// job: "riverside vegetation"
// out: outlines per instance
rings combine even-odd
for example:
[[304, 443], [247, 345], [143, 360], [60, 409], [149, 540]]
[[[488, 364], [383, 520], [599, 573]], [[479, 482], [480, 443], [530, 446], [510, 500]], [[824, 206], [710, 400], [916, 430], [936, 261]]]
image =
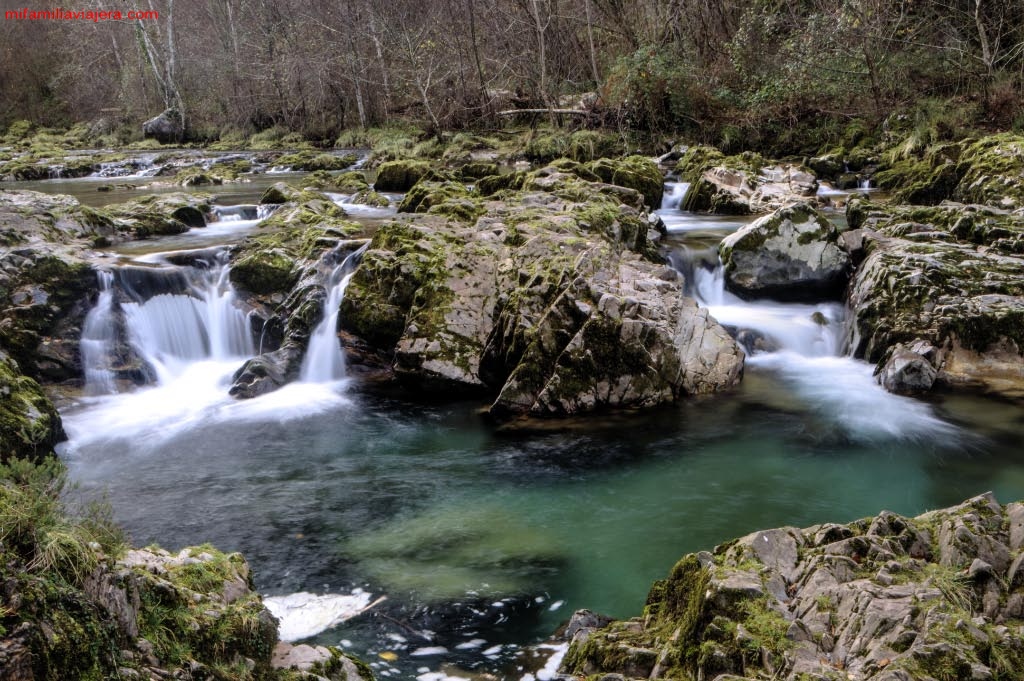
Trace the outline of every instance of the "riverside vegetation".
[[[721, 245], [727, 287], [741, 296], [847, 301], [852, 315], [845, 343], [850, 354], [876, 364], [879, 380], [890, 391], [974, 390], [1018, 401], [1024, 396], [1024, 138], [1007, 132], [908, 150], [884, 135], [782, 161], [698, 145], [662, 147], [659, 166], [621, 134], [591, 131], [425, 137], [406, 129], [379, 134], [369, 164], [378, 168], [376, 187], [317, 152], [304, 179], [268, 189], [261, 203], [277, 207], [256, 234], [230, 250], [232, 281], [264, 331], [263, 351], [239, 367], [230, 392], [241, 399], [268, 393], [297, 378], [303, 353], [323, 311], [323, 263], [365, 247], [342, 304], [339, 331], [357, 380], [412, 395], [463, 395], [478, 400], [495, 423], [514, 428], [528, 419], [649, 408], [736, 386], [744, 371], [743, 328], [725, 327], [684, 293], [686, 281], [660, 254], [665, 227], [648, 216], [661, 202], [664, 166], [692, 184], [686, 205], [694, 211], [764, 215]], [[131, 550], [100, 507], [72, 508], [52, 449], [64, 434], [48, 390], [82, 381], [81, 328], [99, 289], [92, 266], [109, 246], [204, 228], [212, 208], [209, 194], [164, 194], [104, 208], [88, 208], [72, 198], [11, 189], [0, 193], [2, 319], [0, 325], [3, 600], [0, 612], [0, 678], [339, 678], [354, 679], [369, 672], [333, 649], [281, 651], [275, 667], [276, 625], [254, 592], [245, 560], [202, 545], [171, 554], [156, 548]], [[681, 560], [667, 580], [654, 586], [641, 618], [577, 631], [562, 667], [566, 673], [603, 678], [679, 678], [906, 679], [1011, 678], [1024, 659], [1020, 618], [1021, 508], [981, 496], [961, 506], [908, 519], [885, 513], [856, 523], [763, 532]], [[371, 225], [353, 221], [324, 191], [371, 194], [384, 189], [406, 192], [396, 215]], [[890, 190], [893, 201], [849, 199], [842, 227], [822, 212], [820, 186], [849, 184], [853, 172]], [[144, 361], [125, 342], [112, 369], [122, 382], [144, 381]], [[0, 167], [6, 178], [25, 177], [22, 168], [68, 165], [60, 153]], [[195, 179], [199, 162], [169, 153], [164, 163]], [[220, 182], [243, 180], [254, 169], [237, 160]], [[304, 164], [274, 152], [262, 164]], [[302, 658], [302, 671], [280, 669], [282, 659]], [[125, 160], [88, 155], [89, 168]], [[497, 165], [526, 160], [512, 171]]]

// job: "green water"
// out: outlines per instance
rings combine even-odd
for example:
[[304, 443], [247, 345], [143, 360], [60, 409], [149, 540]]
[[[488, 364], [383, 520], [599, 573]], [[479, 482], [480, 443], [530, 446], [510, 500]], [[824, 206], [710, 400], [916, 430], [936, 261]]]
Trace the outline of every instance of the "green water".
[[[477, 404], [417, 406], [348, 391], [350, 400], [304, 416], [301, 404], [260, 419], [216, 414], [184, 427], [153, 426], [151, 437], [102, 435], [80, 445], [102, 404], [67, 413], [73, 440], [65, 456], [86, 493], [106, 489], [121, 520], [139, 545], [155, 541], [170, 548], [206, 541], [247, 554], [262, 593], [345, 592], [356, 586], [390, 598], [380, 609], [316, 637], [323, 643], [351, 642], [353, 652], [374, 660], [381, 650], [399, 650], [395, 673], [404, 677], [447, 660], [465, 668], [494, 670], [508, 676], [509, 657], [454, 650], [469, 639], [519, 645], [542, 640], [577, 608], [586, 607], [618, 617], [638, 614], [652, 580], [663, 577], [680, 556], [764, 527], [850, 521], [886, 509], [912, 515], [992, 489], [1002, 502], [1024, 498], [1024, 410], [992, 401], [957, 396], [934, 405], [935, 414], [958, 427], [955, 436], [859, 439], [827, 417], [774, 371], [754, 367], [737, 393], [690, 402], [650, 414], [579, 420], [560, 428], [500, 434], [476, 417]], [[448, 647], [450, 655], [425, 659], [405, 656], [417, 643], [396, 644], [391, 637], [421, 628], [439, 631], [432, 644]], [[506, 598], [508, 617], [478, 617], [452, 603], [475, 603], [477, 608]]]

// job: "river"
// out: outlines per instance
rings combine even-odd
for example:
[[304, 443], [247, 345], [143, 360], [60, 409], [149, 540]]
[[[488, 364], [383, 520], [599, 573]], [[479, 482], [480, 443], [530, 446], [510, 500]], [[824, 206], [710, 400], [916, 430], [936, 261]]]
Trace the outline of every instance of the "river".
[[[734, 391], [643, 414], [618, 414], [546, 424], [528, 430], [498, 431], [478, 418], [479, 402], [412, 402], [379, 395], [345, 376], [335, 358], [281, 390], [247, 402], [226, 395], [231, 375], [255, 348], [236, 335], [247, 324], [216, 258], [204, 269], [184, 272], [190, 291], [146, 296], [120, 303], [128, 331], [154, 368], [150, 385], [112, 394], [104, 376], [91, 374], [94, 390], [63, 411], [70, 440], [60, 449], [82, 494], [105, 494], [136, 545], [157, 543], [171, 550], [206, 541], [249, 558], [260, 593], [276, 598], [307, 591], [363, 604], [387, 596], [370, 610], [309, 639], [342, 647], [368, 661], [380, 677], [437, 679], [490, 672], [504, 679], [548, 678], [542, 667], [554, 649], [530, 647], [543, 641], [579, 607], [622, 618], [640, 613], [651, 581], [664, 577], [680, 556], [765, 527], [850, 521], [885, 509], [913, 515], [990, 490], [1003, 502], [1024, 498], [1024, 409], [977, 396], [939, 395], [923, 401], [889, 395], [874, 383], [869, 365], [839, 355], [845, 311], [840, 304], [798, 305], [741, 302], [723, 290], [711, 247], [743, 222], [685, 214], [670, 199], [660, 212], [670, 231], [665, 253], [688, 277], [691, 292], [724, 323], [752, 330], [764, 349], [749, 358], [742, 384]], [[108, 343], [111, 296], [102, 296], [85, 327], [97, 344]], [[332, 282], [342, 296], [347, 270], [339, 267]], [[252, 225], [220, 235], [221, 242], [241, 237]], [[180, 240], [147, 248], [179, 249]], [[244, 211], [221, 210], [246, 223]], [[669, 184], [669, 198], [682, 190]]]

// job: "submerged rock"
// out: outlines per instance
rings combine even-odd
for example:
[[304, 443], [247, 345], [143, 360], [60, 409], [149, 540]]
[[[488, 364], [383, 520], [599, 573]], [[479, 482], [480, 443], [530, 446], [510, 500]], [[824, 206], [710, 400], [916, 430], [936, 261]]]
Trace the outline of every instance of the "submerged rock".
[[1024, 589], [1016, 577], [1022, 534], [1013, 530], [1022, 515], [1020, 504], [999, 505], [989, 493], [950, 508], [909, 519], [883, 510], [878, 516], [845, 525], [825, 524], [802, 529], [789, 527], [759, 532], [679, 560], [667, 579], [653, 585], [641, 617], [613, 623], [602, 629], [582, 628], [574, 637], [561, 671], [593, 678], [689, 678], [748, 679], [769, 677], [787, 680], [853, 678], [874, 681], [927, 678], [993, 678], [1016, 673], [1024, 664], [1024, 629], [1019, 618], [1024, 609]]
[[744, 297], [766, 297], [784, 300], [819, 300], [823, 298], [839, 298], [845, 288], [851, 263], [849, 255], [837, 245], [840, 232], [826, 217], [807, 204], [797, 204], [774, 212], [731, 234], [722, 241], [719, 250], [725, 269], [726, 284], [730, 290]]
[[1024, 257], [1018, 249], [1024, 234], [1024, 218], [975, 207], [951, 205], [928, 208], [884, 208], [854, 200], [848, 208], [850, 225], [864, 230], [866, 258], [852, 280], [849, 299], [852, 317], [847, 343], [852, 354], [876, 363], [884, 359], [897, 344], [923, 340], [938, 348], [936, 385], [976, 387], [1013, 398], [1024, 398], [1024, 277]]

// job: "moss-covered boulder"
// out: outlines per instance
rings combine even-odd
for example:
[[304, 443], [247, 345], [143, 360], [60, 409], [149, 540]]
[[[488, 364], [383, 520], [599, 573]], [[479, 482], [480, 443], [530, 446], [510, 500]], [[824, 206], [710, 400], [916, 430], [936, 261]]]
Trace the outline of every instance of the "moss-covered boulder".
[[768, 297], [783, 300], [803, 300], [814, 301], [829, 297], [838, 299], [845, 289], [851, 266], [850, 256], [838, 245], [839, 229], [810, 204], [796, 204], [763, 217], [725, 238], [720, 245], [719, 252], [724, 265], [727, 288], [746, 298]]
[[273, 162], [275, 166], [283, 167], [295, 171], [329, 171], [346, 170], [358, 161], [358, 157], [352, 153], [340, 154], [320, 153], [309, 150], [304, 150], [279, 156]]
[[431, 166], [427, 161], [404, 160], [386, 162], [380, 165], [374, 184], [375, 191], [407, 192], [431, 170]]
[[786, 163], [772, 164], [757, 154], [749, 152], [727, 157], [714, 148], [698, 146], [687, 151], [677, 164], [677, 171], [683, 179], [692, 183], [682, 205], [683, 210], [716, 214], [744, 215], [769, 212], [793, 203], [813, 201], [819, 186], [813, 173], [800, 166]]
[[641, 616], [600, 627], [577, 627], [560, 671], [576, 677], [642, 679], [780, 679], [786, 681], [849, 678], [895, 681], [901, 679], [1012, 678], [1024, 662], [1024, 629], [1019, 618], [1024, 606], [1024, 589], [1019, 578], [1020, 529], [1024, 508], [1019, 502], [1001, 507], [990, 494], [910, 519], [887, 511], [846, 525], [827, 523], [802, 529], [790, 527], [761, 531], [681, 559], [664, 580], [654, 583]]
[[398, 212], [411, 213], [428, 213], [447, 216], [461, 221], [474, 222], [484, 211], [480, 201], [472, 195], [462, 183], [447, 181], [442, 182], [428, 181], [421, 181], [407, 193], [398, 207]]
[[143, 239], [155, 236], [165, 236], [179, 234], [194, 228], [201, 228], [206, 226], [206, 218], [212, 211], [212, 198], [209, 194], [172, 193], [144, 196], [129, 202], [107, 206], [101, 212], [112, 219], [115, 227], [122, 237]]
[[1024, 207], [1024, 136], [1011, 133], [1002, 133], [967, 141], [934, 145], [912, 155], [889, 154], [893, 159], [885, 163], [873, 177], [878, 186], [893, 191], [896, 202], [934, 205], [946, 200], [987, 205], [1010, 210]]
[[603, 158], [588, 164], [587, 168], [605, 182], [614, 185], [635, 189], [643, 195], [645, 204], [651, 209], [659, 208], [661, 204], [664, 184], [664, 179], [656, 164], [651, 159], [641, 156], [630, 156], [620, 160]]
[[[350, 283], [342, 304], [341, 327], [394, 357], [394, 370], [409, 386], [490, 396], [492, 415], [504, 419], [520, 415], [557, 416], [617, 407], [648, 407], [735, 384], [742, 367], [742, 355], [720, 327], [680, 293], [681, 284], [672, 271], [647, 257], [647, 232], [636, 210], [602, 193], [603, 183], [587, 183], [572, 174], [555, 171], [533, 179], [548, 181], [552, 191], [524, 191], [480, 204], [483, 212], [472, 220], [434, 215], [404, 217], [380, 226]], [[637, 199], [637, 191], [615, 187]]]
[[38, 461], [51, 454], [54, 446], [65, 438], [59, 414], [36, 381], [22, 374], [13, 359], [0, 350], [0, 464], [14, 457]]
[[1024, 397], [1024, 280], [1024, 258], [1021, 253], [1024, 218], [982, 207], [950, 205], [931, 208], [912, 207], [902, 208], [885, 207], [854, 201], [848, 208], [850, 226], [872, 230], [865, 238], [866, 258], [852, 279], [849, 301], [853, 316], [847, 346], [855, 356], [882, 363], [897, 344], [927, 341], [938, 350], [933, 356], [938, 386], [972, 386], [1017, 398]]

